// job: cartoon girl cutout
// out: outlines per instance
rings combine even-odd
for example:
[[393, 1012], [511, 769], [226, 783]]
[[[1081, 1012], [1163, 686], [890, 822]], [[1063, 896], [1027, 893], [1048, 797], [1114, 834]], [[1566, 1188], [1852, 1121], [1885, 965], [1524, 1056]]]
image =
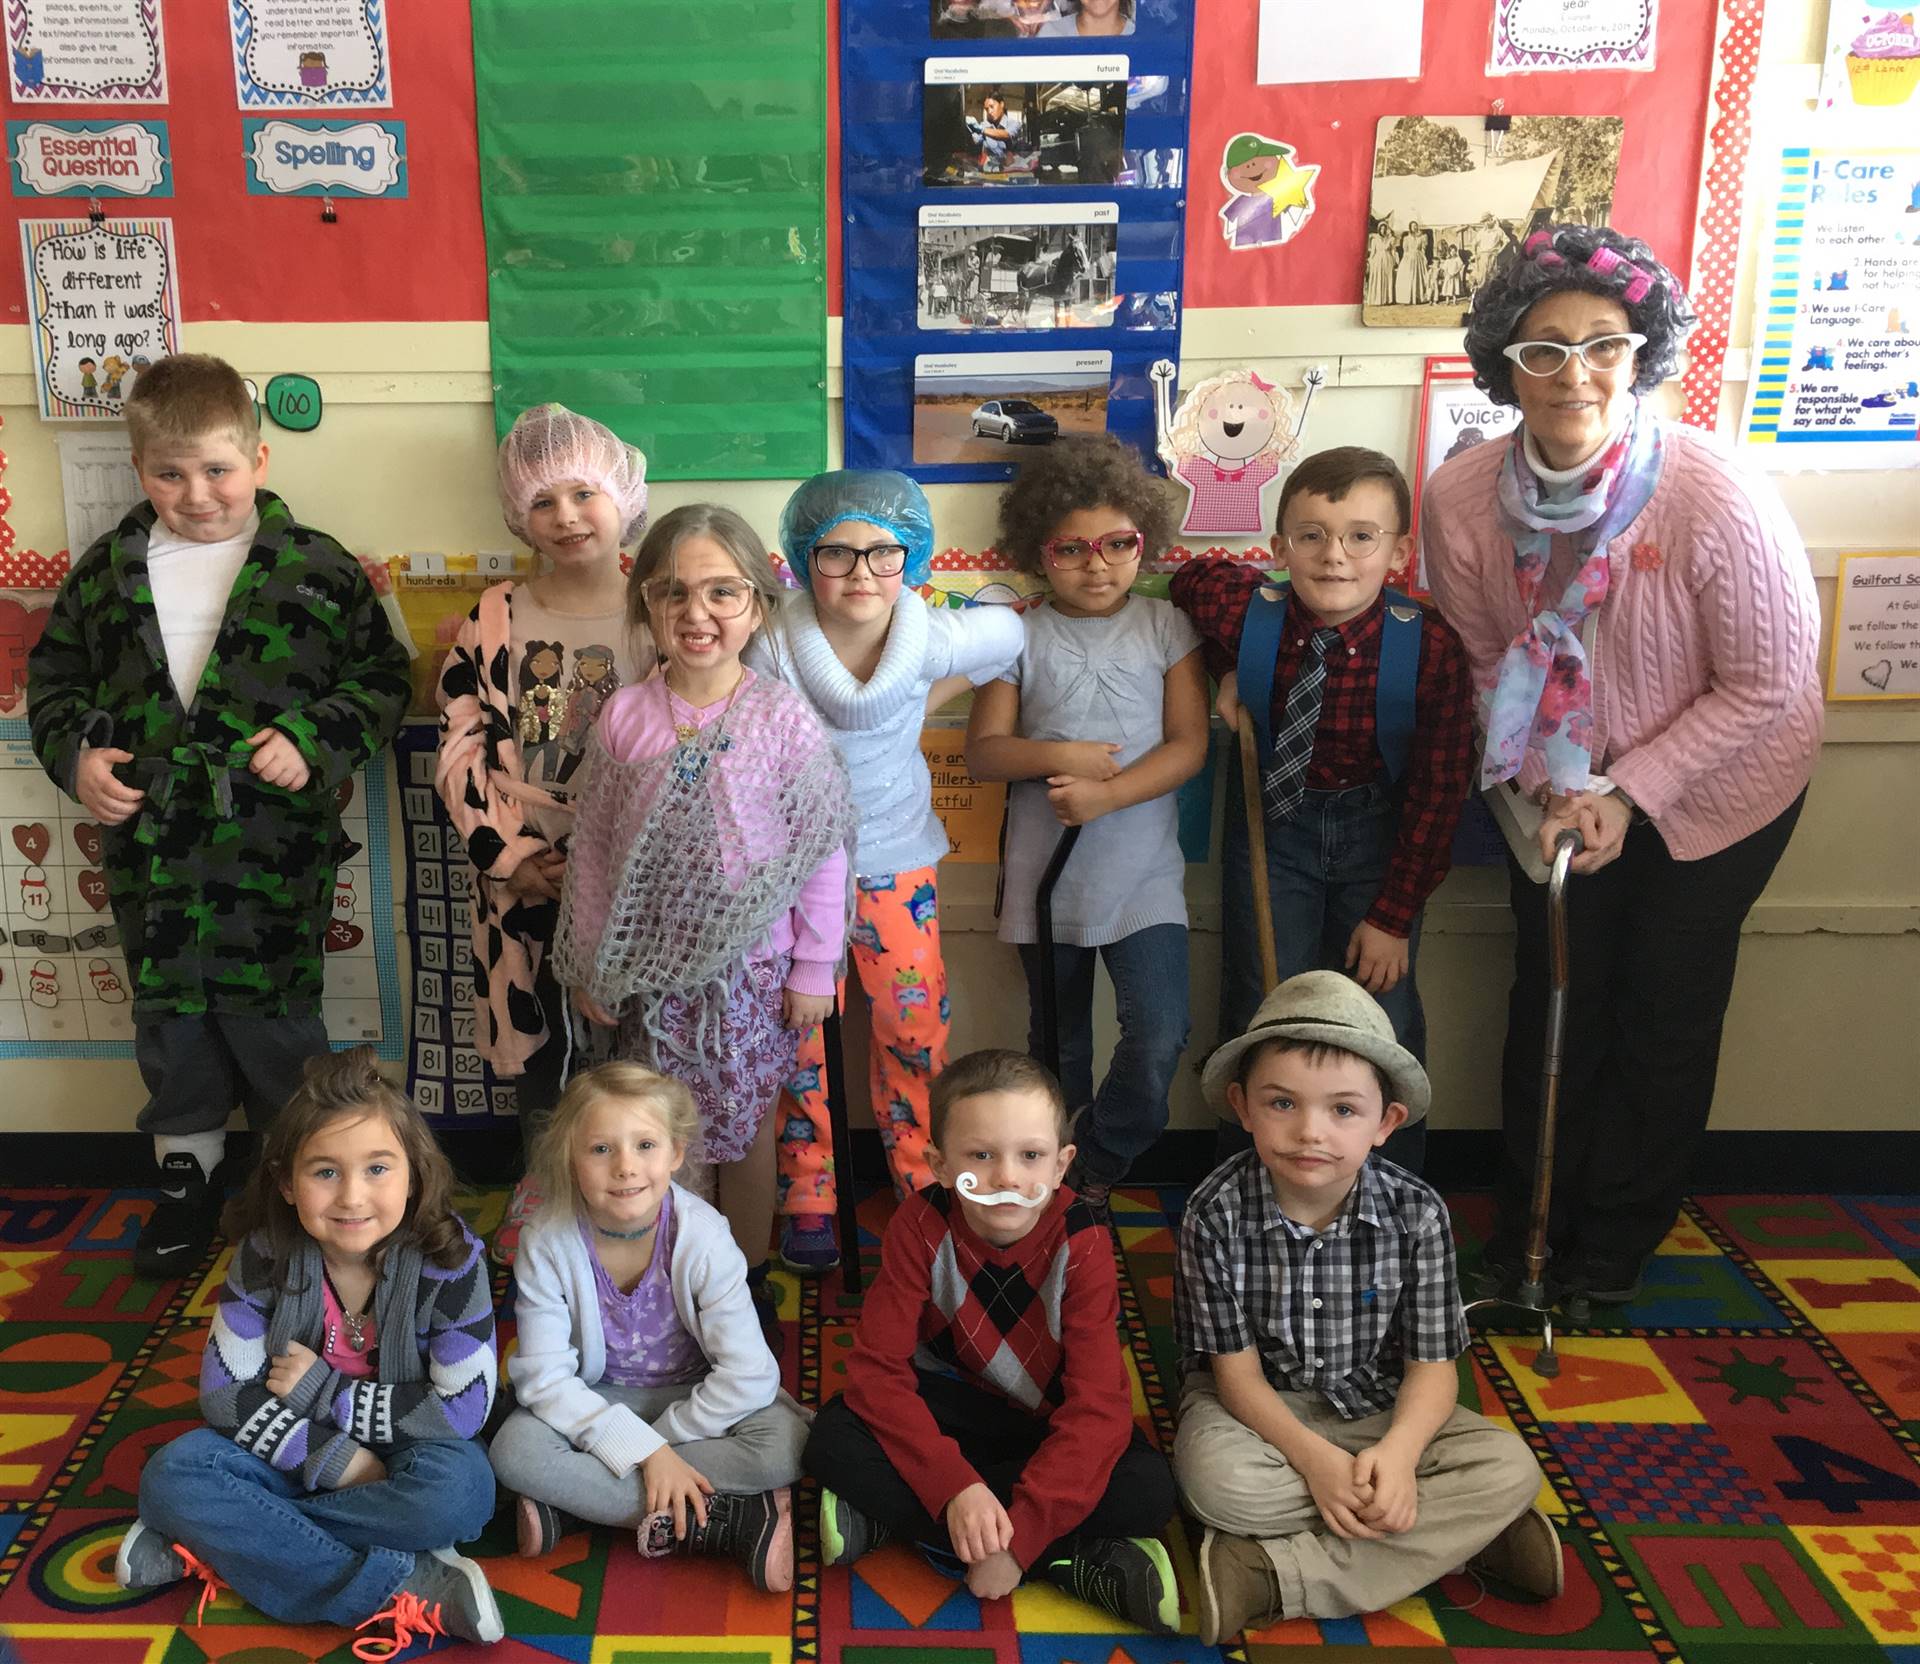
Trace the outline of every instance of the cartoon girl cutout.
[[1164, 361], [1153, 366], [1159, 455], [1170, 476], [1186, 483], [1190, 501], [1180, 530], [1185, 533], [1258, 537], [1268, 529], [1262, 509], [1262, 493], [1297, 452], [1305, 405], [1297, 413], [1291, 396], [1250, 369], [1233, 369], [1205, 379], [1186, 392], [1177, 413], [1170, 418], [1172, 366]]
[[564, 650], [562, 643], [533, 639], [527, 641], [519, 673], [518, 740], [528, 780], [548, 778], [559, 761], [561, 752], [560, 735], [566, 719], [568, 696], [562, 685]]
[[575, 650], [573, 674], [565, 692], [565, 709], [560, 728], [560, 745], [564, 756], [552, 783], [564, 783], [575, 773], [585, 753], [590, 735], [604, 704], [621, 685], [613, 651], [604, 645], [592, 644]]

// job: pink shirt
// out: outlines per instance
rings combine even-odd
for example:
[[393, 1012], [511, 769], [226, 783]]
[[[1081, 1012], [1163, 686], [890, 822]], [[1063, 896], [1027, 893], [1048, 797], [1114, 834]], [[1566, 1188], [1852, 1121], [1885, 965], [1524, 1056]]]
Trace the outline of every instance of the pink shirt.
[[1274, 456], [1262, 454], [1240, 468], [1223, 468], [1202, 455], [1182, 460], [1176, 472], [1192, 489], [1192, 501], [1181, 529], [1186, 532], [1260, 536], [1266, 532], [1261, 499], [1264, 486], [1278, 474], [1280, 465]]
[[344, 1321], [342, 1309], [330, 1280], [323, 1282], [324, 1347], [321, 1355], [325, 1363], [342, 1375], [354, 1378], [368, 1378], [376, 1372], [378, 1338], [372, 1314], [368, 1312], [363, 1321], [362, 1330], [366, 1343], [364, 1351], [355, 1351], [350, 1344], [348, 1327]]
[[[832, 996], [835, 991], [835, 972], [844, 944], [844, 921], [848, 876], [846, 852], [842, 849], [830, 854], [804, 883], [793, 908], [773, 921], [766, 936], [747, 956], [755, 962], [790, 953], [793, 961], [785, 985], [801, 994]], [[624, 763], [661, 755], [678, 743], [664, 676], [620, 689], [603, 707], [598, 735], [610, 754]], [[752, 835], [759, 822], [751, 802], [729, 794], [732, 818]], [[729, 846], [718, 851], [722, 869], [731, 877], [743, 869], [742, 851]], [[702, 729], [720, 718], [729, 703], [724, 700], [693, 713]], [[716, 756], [720, 790], [727, 794], [730, 770], [727, 751]], [[777, 683], [780, 693], [797, 701], [799, 696]]]
[[[1821, 747], [1824, 713], [1819, 656], [1820, 610], [1804, 546], [1775, 489], [1698, 430], [1668, 424], [1662, 476], [1644, 512], [1611, 544], [1610, 589], [1598, 613], [1592, 670], [1595, 693], [1593, 752], [1596, 762], [1651, 818], [1675, 858], [1690, 861], [1716, 853], [1772, 821], [1805, 789]], [[1507, 444], [1479, 445], [1439, 467], [1427, 486], [1420, 521], [1424, 570], [1443, 615], [1463, 639], [1478, 688], [1490, 686], [1507, 646], [1529, 621], [1514, 578], [1514, 548], [1494, 514], [1496, 476]], [[1531, 751], [1518, 779], [1529, 792], [1547, 779], [1540, 754]], [[1564, 539], [1554, 538], [1554, 559], [1562, 558]]]

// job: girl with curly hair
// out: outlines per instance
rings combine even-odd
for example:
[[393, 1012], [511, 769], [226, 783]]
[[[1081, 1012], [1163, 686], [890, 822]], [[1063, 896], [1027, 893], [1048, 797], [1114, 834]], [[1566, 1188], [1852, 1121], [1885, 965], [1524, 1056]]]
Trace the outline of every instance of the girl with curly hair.
[[[1672, 1225], [1709, 1111], [1742, 924], [1789, 841], [1821, 743], [1820, 615], [1805, 551], [1773, 488], [1698, 429], [1665, 423], [1641, 401], [1673, 371], [1692, 316], [1679, 282], [1646, 244], [1605, 228], [1570, 225], [1538, 229], [1497, 267], [1475, 295], [1465, 341], [1481, 388], [1523, 416], [1512, 436], [1446, 461], [1431, 478], [1420, 524], [1430, 585], [1472, 664], [1484, 750], [1480, 782], [1539, 804], [1538, 856], [1546, 862], [1566, 828], [1583, 836], [1568, 896], [1572, 982], [1555, 1152], [1550, 1271], [1561, 1289], [1616, 1303], [1633, 1298], [1644, 1264]], [[1544, 891], [1516, 858], [1509, 875], [1518, 938], [1502, 1079], [1506, 1153], [1493, 1277], [1514, 1276], [1526, 1223], [1549, 980]]]
[[[1011, 781], [1004, 844], [1000, 938], [1019, 946], [1033, 1001], [1030, 1048], [1041, 1056], [1036, 888], [1064, 828], [1084, 828], [1053, 894], [1053, 924], [1062, 1083], [1070, 1105], [1086, 1106], [1075, 1135], [1078, 1153], [1067, 1182], [1096, 1208], [1166, 1125], [1168, 1092], [1189, 1028], [1187, 922], [1174, 792], [1205, 763], [1208, 715], [1198, 636], [1170, 603], [1129, 593], [1143, 561], [1164, 549], [1171, 521], [1164, 488], [1120, 440], [1104, 436], [1058, 439], [1009, 486], [1001, 499], [999, 549], [1024, 571], [1047, 577], [1052, 593], [1026, 616], [1026, 644], [1014, 668], [976, 694], [967, 741], [968, 768], [978, 781]], [[1095, 957], [1103, 958], [1114, 985], [1120, 1038], [1097, 1096], [1092, 1079], [1092, 999]]]

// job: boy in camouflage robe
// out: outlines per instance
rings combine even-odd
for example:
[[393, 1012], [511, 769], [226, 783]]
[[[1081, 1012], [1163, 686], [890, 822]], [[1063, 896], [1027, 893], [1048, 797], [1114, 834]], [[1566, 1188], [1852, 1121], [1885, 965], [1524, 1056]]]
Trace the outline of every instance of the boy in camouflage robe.
[[150, 1097], [136, 1124], [154, 1137], [162, 1197], [134, 1249], [141, 1275], [184, 1276], [210, 1243], [222, 1194], [223, 1129], [236, 1102], [259, 1131], [299, 1087], [303, 1060], [328, 1049], [321, 1006], [324, 948], [338, 862], [344, 857], [338, 790], [396, 734], [410, 697], [408, 660], [358, 562], [331, 537], [297, 523], [282, 499], [262, 488], [267, 460], [252, 399], [237, 372], [216, 357], [175, 354], [146, 370], [126, 406], [134, 466], [148, 497], [82, 556], [63, 585], [28, 664], [32, 746], [49, 776], [98, 820], [111, 901], [133, 985], [136, 1058]]

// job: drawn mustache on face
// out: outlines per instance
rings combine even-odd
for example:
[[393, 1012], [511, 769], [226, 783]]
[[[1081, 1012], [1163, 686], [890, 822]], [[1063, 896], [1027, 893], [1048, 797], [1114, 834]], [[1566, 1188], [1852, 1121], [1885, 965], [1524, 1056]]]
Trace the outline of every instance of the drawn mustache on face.
[[1045, 1205], [1051, 1199], [1051, 1192], [1044, 1188], [1037, 1196], [1029, 1197], [1016, 1190], [993, 1192], [981, 1191], [976, 1174], [964, 1170], [957, 1177], [955, 1189], [961, 1196], [982, 1206], [993, 1206], [1011, 1204], [1030, 1209], [1036, 1209]]

